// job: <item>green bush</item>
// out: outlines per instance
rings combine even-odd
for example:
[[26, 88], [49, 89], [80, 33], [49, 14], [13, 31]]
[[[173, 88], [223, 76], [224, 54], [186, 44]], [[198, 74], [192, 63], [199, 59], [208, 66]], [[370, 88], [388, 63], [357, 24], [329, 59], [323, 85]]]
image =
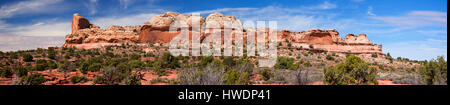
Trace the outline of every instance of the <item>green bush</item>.
[[277, 58], [277, 61], [274, 67], [276, 68], [274, 69], [287, 69], [292, 68], [290, 67], [294, 64], [294, 60], [293, 58], [289, 58], [280, 56], [280, 57]]
[[336, 59], [332, 56], [330, 55], [329, 55], [327, 55], [326, 58], [327, 60], [331, 60], [332, 61]]
[[369, 68], [367, 63], [358, 57], [356, 56], [349, 56], [343, 63], [339, 64], [335, 67], [331, 66], [324, 70], [324, 83], [326, 83], [332, 85], [345, 85], [354, 84], [358, 85], [363, 84], [378, 84], [378, 83], [375, 77], [376, 73], [376, 68], [370, 67], [372, 68]]
[[48, 68], [50, 69], [54, 69], [58, 68], [58, 65], [53, 61], [47, 61]]
[[25, 62], [32, 62], [33, 60], [33, 56], [30, 54], [27, 53], [22, 55], [24, 63]]
[[266, 69], [261, 70], [260, 73], [262, 75], [262, 79], [265, 81], [269, 80], [272, 76], [273, 78], [273, 73], [270, 72], [269, 69], [266, 68]]
[[246, 85], [250, 84], [250, 76], [248, 72], [239, 73], [241, 72], [239, 72], [235, 69], [231, 69], [229, 70], [228, 70], [223, 74], [224, 82], [225, 85]]
[[13, 69], [16, 70], [14, 72], [17, 76], [22, 77], [23, 76], [27, 76], [28, 74], [28, 69], [26, 69], [26, 68], [22, 66], [19, 66]]
[[428, 85], [447, 85], [447, 61], [441, 56], [440, 56], [436, 59], [438, 60], [432, 60], [421, 65], [421, 66], [419, 69], [420, 74], [424, 83]]
[[32, 75], [26, 76], [21, 77], [21, 80], [19, 82], [20, 85], [39, 85], [47, 81], [47, 79], [43, 77], [45, 76], [41, 75], [43, 74], [35, 73], [30, 74]]
[[223, 64], [228, 65], [226, 66], [231, 67], [237, 64], [236, 63], [234, 60], [234, 57], [228, 56], [230, 57], [225, 57], [223, 61]]
[[80, 72], [84, 74], [88, 74], [87, 73], [89, 70], [89, 65], [90, 67], [89, 63], [87, 63], [86, 61], [82, 63], [81, 64], [79, 68]]
[[142, 57], [140, 56], [142, 55], [133, 54], [129, 55], [131, 61], [132, 60], [138, 60]]
[[132, 69], [138, 69], [138, 70], [142, 69], [142, 68], [144, 64], [145, 63], [139, 60], [132, 60], [128, 62], [128, 66]]
[[201, 61], [198, 63], [198, 67], [205, 67], [206, 66], [214, 60], [215, 59], [211, 56], [207, 56], [209, 57], [201, 57]]
[[5, 68], [0, 68], [0, 77], [4, 78], [8, 78], [12, 76], [13, 72], [12, 74], [11, 68], [7, 67], [3, 67]]
[[156, 61], [153, 63], [153, 67], [151, 68], [153, 68], [153, 72], [159, 76], [163, 76], [167, 75], [167, 71], [161, 67], [161, 63], [162, 65], [161, 61]]
[[89, 65], [88, 70], [92, 72], [100, 71], [100, 70], [102, 66], [100, 63], [95, 63], [91, 65]]
[[74, 84], [79, 83], [83, 83], [89, 80], [85, 77], [83, 76], [72, 76], [70, 79], [70, 81]]
[[116, 68], [116, 69], [122, 73], [130, 73], [131, 71], [130, 65], [128, 65], [125, 63], [121, 63], [117, 65]]
[[370, 57], [376, 58], [379, 56], [375, 53], [370, 55], [372, 56]]
[[39, 71], [47, 70], [49, 68], [48, 65], [47, 61], [42, 59], [41, 60], [37, 60], [35, 65], [34, 66], [34, 70]]
[[308, 61], [306, 61], [303, 65], [306, 67], [311, 67], [313, 65]]
[[56, 53], [53, 49], [49, 49], [48, 51], [47, 49], [48, 56], [47, 57], [51, 59], [55, 59], [56, 55]]

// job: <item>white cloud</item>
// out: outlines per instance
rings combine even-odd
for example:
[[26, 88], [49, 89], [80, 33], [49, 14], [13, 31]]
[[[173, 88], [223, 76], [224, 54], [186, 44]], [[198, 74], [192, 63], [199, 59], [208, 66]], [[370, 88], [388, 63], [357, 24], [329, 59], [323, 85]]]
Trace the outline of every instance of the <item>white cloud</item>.
[[367, 14], [372, 16], [376, 16], [377, 15], [372, 12], [373, 10], [373, 8], [374, 7], [370, 6], [368, 8]]
[[85, 6], [89, 9], [89, 13], [92, 14], [96, 14], [97, 12], [98, 0], [90, 0], [87, 2], [82, 3], [85, 5], [83, 6]]
[[130, 0], [119, 0], [120, 4], [122, 8], [127, 9], [128, 7], [128, 5], [132, 4], [130, 3], [134, 1]]
[[218, 12], [222, 12], [237, 11], [246, 11], [258, 9], [259, 8], [220, 8], [222, 9], [209, 10], [201, 11], [197, 11], [189, 13], [186, 14], [190, 14], [193, 13], [208, 14]]
[[62, 22], [50, 21], [48, 22], [39, 22], [31, 25], [17, 26], [12, 26], [5, 30], [9, 32], [9, 34], [21, 36], [64, 36], [70, 33], [71, 31], [71, 23], [70, 21]]
[[447, 14], [446, 12], [430, 11], [412, 11], [403, 16], [396, 16], [398, 17], [392, 16], [374, 16], [371, 18], [379, 20], [395, 25], [407, 27], [420, 27], [424, 26], [443, 27], [447, 27]]
[[430, 39], [426, 39], [428, 40], [417, 41], [413, 41], [397, 42], [384, 44], [383, 47], [384, 52], [388, 52], [394, 57], [404, 57], [416, 60], [428, 60], [432, 58], [436, 58], [438, 56], [447, 56], [447, 45], [446, 47], [447, 42], [446, 40]]
[[337, 5], [329, 2], [327, 1], [325, 1], [321, 4], [313, 6], [309, 6], [303, 7], [304, 9], [319, 10], [324, 10], [337, 8]]
[[[226, 15], [231, 15], [235, 16], [243, 21], [254, 21], [252, 22], [259, 21], [277, 21], [279, 29], [286, 29], [296, 31], [300, 31], [309, 29], [313, 28], [328, 29], [341, 26], [340, 24], [346, 22], [339, 22], [331, 21], [336, 14], [334, 13], [326, 13], [319, 11], [311, 11], [310, 8], [301, 7], [295, 8], [286, 8], [275, 6], [267, 6], [260, 8], [225, 8], [212, 10], [196, 11], [189, 13], [200, 13], [204, 14], [218, 12], [224, 13]], [[323, 4], [329, 5], [326, 3]]]
[[39, 47], [41, 48], [45, 48], [53, 46], [62, 46], [64, 42], [64, 38], [66, 37], [60, 36], [56, 37], [52, 36], [22, 36], [12, 35], [0, 34], [0, 51], [11, 51], [22, 50], [35, 49]]
[[4, 21], [0, 20], [0, 30], [5, 29], [8, 27], [8, 23], [7, 25]]
[[145, 13], [143, 14], [132, 15], [124, 16], [110, 16], [95, 18], [90, 21], [93, 24], [95, 24], [103, 28], [106, 28], [112, 25], [126, 26], [129, 25], [140, 25], [145, 23], [145, 22], [150, 20], [156, 14], [150, 13]]
[[447, 33], [447, 30], [418, 30], [417, 32], [422, 34], [425, 35], [445, 35], [446, 37]]
[[52, 9], [54, 12], [54, 8], [49, 8], [50, 5], [53, 5], [59, 3], [64, 0], [31, 0], [27, 1], [22, 1], [10, 4], [6, 4], [1, 6], [0, 9], [0, 19], [3, 18], [9, 18], [17, 15], [24, 14], [34, 14], [46, 12], [52, 12]]

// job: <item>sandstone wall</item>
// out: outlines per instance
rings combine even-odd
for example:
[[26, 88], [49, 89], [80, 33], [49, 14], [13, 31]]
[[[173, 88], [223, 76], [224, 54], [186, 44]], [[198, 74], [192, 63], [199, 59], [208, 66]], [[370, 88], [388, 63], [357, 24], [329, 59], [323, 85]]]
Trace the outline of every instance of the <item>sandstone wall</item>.
[[[169, 30], [170, 25], [177, 21], [183, 21], [187, 22], [187, 25], [180, 28], [188, 28], [190, 36], [194, 32], [200, 32], [191, 30], [193, 26], [192, 19], [199, 19], [201, 26], [216, 26], [221, 29], [222, 33], [221, 39], [213, 39], [216, 40], [223, 40], [223, 31], [226, 25], [224, 21], [232, 22], [242, 27], [242, 22], [233, 16], [225, 16], [219, 13], [215, 13], [211, 14], [205, 18], [201, 16], [183, 14], [172, 12], [168, 12], [163, 14], [157, 15], [152, 18], [147, 22], [142, 25], [132, 26], [111, 26], [106, 29], [102, 29], [96, 25], [92, 24], [85, 18], [78, 14], [74, 14], [72, 25], [72, 34], [66, 35], [66, 42], [63, 46], [76, 46], [82, 44], [87, 45], [97, 43], [120, 43], [124, 42], [137, 43], [168, 43], [181, 32], [179, 31], [171, 33]], [[304, 31], [298, 32], [293, 32], [286, 30], [276, 30], [278, 38], [278, 42], [287, 42], [292, 44], [296, 47], [301, 47], [308, 50], [310, 45], [314, 46], [314, 49], [319, 49], [331, 52], [343, 53], [362, 54], [382, 54], [382, 46], [376, 45], [371, 42], [368, 39], [366, 34], [355, 35], [353, 34], [347, 34], [345, 39], [341, 38], [339, 32], [335, 30], [329, 30], [312, 29]], [[255, 30], [253, 29], [245, 28], [246, 31], [261, 31], [265, 30], [267, 36], [269, 29], [268, 28]], [[200, 33], [201, 40], [212, 33]], [[243, 37], [244, 43], [247, 39], [247, 34], [244, 32]], [[234, 33], [239, 30], [233, 30]]]

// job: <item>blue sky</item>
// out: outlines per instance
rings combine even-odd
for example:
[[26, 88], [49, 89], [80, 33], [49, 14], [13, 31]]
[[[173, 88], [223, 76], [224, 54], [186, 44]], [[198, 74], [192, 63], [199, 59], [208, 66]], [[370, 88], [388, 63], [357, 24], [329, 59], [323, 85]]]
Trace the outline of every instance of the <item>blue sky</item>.
[[0, 51], [6, 51], [24, 49], [32, 49], [38, 47], [61, 46], [64, 40], [64, 36], [70, 33], [70, 26], [73, 13], [79, 13], [90, 20], [93, 23], [105, 28], [111, 25], [138, 25], [150, 20], [152, 16], [166, 12], [171, 11], [182, 13], [201, 13], [203, 17], [214, 12], [220, 12], [226, 15], [233, 15], [244, 21], [278, 21], [278, 29], [286, 29], [294, 31], [299, 31], [316, 28], [323, 29], [337, 29], [343, 38], [348, 33], [360, 34], [365, 32], [371, 42], [383, 45], [383, 53], [390, 52], [392, 56], [397, 57], [399, 56], [419, 60], [431, 59], [442, 55], [447, 57], [447, 0], [441, 0], [324, 0], [224, 0], [222, 1], [216, 0], [101, 0], [0, 0]]

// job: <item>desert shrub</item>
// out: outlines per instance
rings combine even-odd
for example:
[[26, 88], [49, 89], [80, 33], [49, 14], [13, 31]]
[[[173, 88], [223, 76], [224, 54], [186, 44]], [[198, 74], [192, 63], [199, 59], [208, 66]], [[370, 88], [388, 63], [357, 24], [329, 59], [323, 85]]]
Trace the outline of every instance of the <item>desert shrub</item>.
[[239, 73], [241, 72], [239, 72], [235, 69], [231, 69], [229, 70], [228, 70], [223, 74], [224, 82], [225, 85], [246, 85], [250, 84], [250, 76], [248, 72]]
[[142, 57], [140, 56], [142, 55], [133, 54], [129, 55], [131, 61], [132, 60], [138, 60]]
[[104, 60], [104, 58], [102, 57], [94, 57], [89, 59], [86, 61], [90, 64], [98, 63], [102, 64]]
[[18, 57], [17, 53], [13, 52], [11, 52], [9, 56], [10, 56], [10, 58], [14, 59], [18, 59]]
[[48, 51], [47, 49], [48, 56], [47, 57], [51, 59], [55, 59], [56, 55], [56, 53], [53, 49], [49, 49]]
[[424, 83], [428, 85], [447, 85], [447, 61], [441, 56], [440, 56], [436, 59], [438, 60], [431, 60], [429, 61], [424, 64], [423, 63], [419, 69], [420, 74]]
[[269, 69], [265, 68], [266, 69], [261, 70], [259, 74], [260, 74], [262, 75], [262, 79], [265, 81], [269, 80], [273, 75], [274, 74], [270, 72]]
[[178, 61], [177, 57], [172, 56], [170, 53], [166, 52], [167, 53], [164, 53], [162, 57], [161, 62], [163, 68], [171, 68], [173, 69], [178, 68], [180, 67], [180, 63]]
[[26, 69], [26, 68], [22, 66], [17, 66], [19, 67], [14, 68], [14, 72], [17, 76], [22, 77], [23, 76], [27, 76], [28, 74], [28, 69]]
[[278, 56], [277, 61], [274, 67], [276, 68], [274, 69], [288, 69], [293, 65], [294, 61], [294, 59], [292, 58], [283, 57], [279, 57]]
[[157, 74], [158, 76], [162, 76], [167, 75], [167, 71], [163, 68], [161, 66], [162, 62], [161, 64], [161, 61], [155, 61], [153, 64], [153, 68], [152, 66], [153, 70], [153, 73]]
[[33, 60], [33, 56], [30, 54], [27, 53], [22, 55], [24, 63], [25, 62], [32, 62]]
[[201, 57], [201, 61], [199, 62], [197, 66], [200, 67], [205, 67], [206, 66], [214, 60], [215, 59], [211, 56], [207, 56], [209, 57]]
[[373, 53], [372, 55], [371, 53], [371, 57], [376, 58], [379, 56], [375, 53]]
[[47, 81], [46, 77], [45, 79], [44, 76], [42, 74], [36, 73], [32, 73], [31, 75], [27, 76], [20, 77], [22, 78], [19, 81], [19, 85], [39, 85]]
[[179, 73], [178, 71], [178, 76], [177, 80], [173, 80], [177, 83], [183, 85], [222, 85], [224, 82], [223, 78], [223, 74], [225, 70], [225, 67], [221, 64], [218, 62], [214, 63], [211, 63], [206, 66], [196, 69], [194, 68], [180, 71]]
[[70, 59], [73, 54], [70, 52], [66, 52], [64, 56], [65, 59]]
[[102, 66], [100, 63], [94, 63], [90, 65], [89, 64], [88, 71], [97, 72], [95, 71], [100, 71], [100, 70]]
[[119, 72], [124, 73], [130, 73], [131, 71], [131, 69], [129, 65], [126, 64], [128, 63], [121, 63], [117, 65], [116, 68]]
[[314, 46], [313, 45], [309, 45], [309, 47], [310, 49], [314, 49]]
[[58, 68], [58, 65], [53, 61], [47, 61], [48, 69], [54, 69]]
[[290, 65], [288, 69], [291, 70], [296, 70], [301, 66], [297, 63], [292, 64], [291, 67]]
[[[155, 57], [155, 55], [151, 52], [148, 53], [143, 56], [148, 57]], [[151, 43], [151, 45], [152, 45], [152, 44]]]
[[367, 63], [358, 57], [354, 56], [349, 56], [343, 63], [339, 64], [335, 67], [331, 66], [324, 70], [324, 83], [330, 84], [333, 85], [340, 85], [357, 84], [355, 85], [364, 84], [378, 84], [378, 83], [375, 77], [376, 73], [376, 68], [370, 67], [372, 68], [369, 68]]
[[327, 60], [331, 60], [332, 61], [336, 59], [332, 56], [330, 55], [329, 55], [327, 55], [326, 58]]
[[4, 78], [8, 78], [12, 76], [13, 73], [12, 72], [10, 67], [3, 67], [5, 68], [0, 68], [0, 77]]
[[141, 81], [143, 78], [143, 74], [137, 73], [132, 73], [132, 74], [128, 76], [128, 77], [123, 80], [124, 83], [122, 84], [127, 85], [141, 85]]
[[[237, 62], [237, 66], [235, 67], [237, 71], [238, 70], [240, 72], [247, 72], [251, 73], [253, 71], [254, 67], [254, 66], [253, 62], [251, 62], [250, 60], [242, 58], [243, 59], [238, 60]], [[223, 67], [227, 65], [219, 64], [215, 64], [219, 67], [221, 67], [225, 68], [226, 67]], [[254, 63], [258, 63], [256, 62], [254, 62]]]
[[85, 77], [83, 76], [72, 76], [70, 79], [70, 81], [74, 84], [79, 83], [83, 83], [89, 80]]
[[306, 67], [311, 67], [313, 65], [308, 61], [306, 61], [306, 62], [302, 64]]
[[223, 61], [223, 64], [229, 66], [227, 67], [231, 67], [237, 64], [236, 63], [234, 60], [234, 57], [228, 56], [230, 57], [225, 57]]
[[88, 64], [85, 60], [85, 62], [82, 62], [79, 68], [80, 72], [84, 74], [88, 74], [87, 73], [89, 70], [89, 65], [90, 67], [89, 62]]
[[158, 78], [151, 79], [150, 82], [152, 84], [163, 82], [166, 83], [169, 81], [167, 78], [162, 78], [158, 77]]
[[138, 69], [138, 70], [142, 69], [142, 68], [144, 64], [145, 63], [139, 60], [132, 60], [128, 62], [128, 66], [132, 69]]
[[97, 84], [114, 85], [120, 84], [122, 81], [123, 80], [131, 74], [127, 73], [122, 73], [114, 67], [112, 66], [108, 66], [103, 69], [99, 75], [98, 74], [94, 80], [94, 83]]
[[35, 65], [34, 66], [34, 70], [41, 71], [49, 69], [48, 68], [48, 64], [46, 60], [44, 60], [40, 59], [42, 60], [37, 60]]

